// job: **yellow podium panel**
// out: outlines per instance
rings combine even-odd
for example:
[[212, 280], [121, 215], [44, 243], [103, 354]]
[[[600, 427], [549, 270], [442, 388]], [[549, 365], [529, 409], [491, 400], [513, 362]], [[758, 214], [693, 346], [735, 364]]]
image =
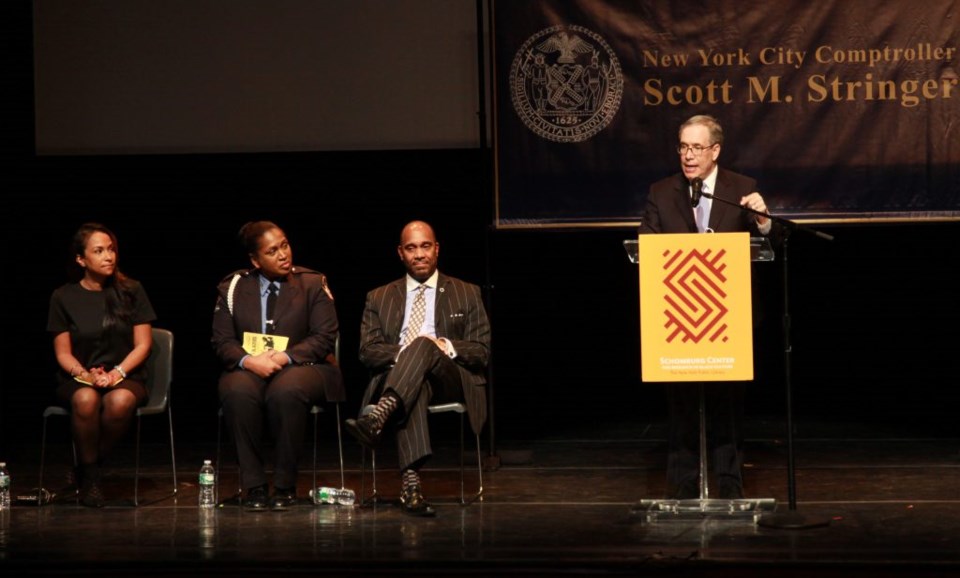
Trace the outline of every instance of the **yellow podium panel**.
[[719, 234], [663, 234], [639, 236], [640, 314], [642, 380], [646, 382], [697, 381], [737, 381], [753, 379], [753, 364], [750, 250], [749, 233], [723, 233]]

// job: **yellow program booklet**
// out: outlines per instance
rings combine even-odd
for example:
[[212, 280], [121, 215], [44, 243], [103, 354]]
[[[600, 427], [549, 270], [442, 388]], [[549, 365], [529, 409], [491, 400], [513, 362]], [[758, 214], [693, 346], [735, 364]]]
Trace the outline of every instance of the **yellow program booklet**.
[[[85, 385], [92, 386], [96, 387], [93, 382], [83, 378], [82, 374], [80, 375], [74, 376], [74, 380]], [[124, 377], [120, 377], [113, 383], [105, 387], [113, 387], [124, 381]]]
[[285, 336], [281, 336], [248, 332], [244, 332], [243, 337], [243, 347], [246, 352], [252, 355], [257, 355], [268, 350], [285, 351], [288, 344], [289, 338]]

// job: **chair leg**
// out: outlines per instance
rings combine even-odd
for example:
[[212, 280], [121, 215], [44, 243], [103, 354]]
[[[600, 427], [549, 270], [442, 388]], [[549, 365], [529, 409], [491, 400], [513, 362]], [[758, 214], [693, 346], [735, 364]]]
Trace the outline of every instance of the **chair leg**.
[[465, 456], [464, 439], [464, 417], [461, 413], [460, 461], [461, 467], [460, 477], [461, 483], [461, 505], [465, 506], [469, 505], [478, 500], [482, 500], [483, 488], [482, 465], [482, 457], [480, 441], [480, 435], [475, 433], [476, 450], [478, 473], [478, 491], [472, 495], [469, 500], [465, 498], [464, 483], [465, 474], [464, 465]]
[[173, 490], [172, 495], [176, 497], [178, 490], [177, 476], [175, 456], [174, 434], [172, 424], [172, 408], [168, 399], [167, 408], [170, 440], [171, 456], [171, 468], [173, 480]]
[[[342, 433], [340, 419], [340, 404], [335, 402], [335, 416], [337, 428], [337, 432], [339, 459], [341, 479], [341, 489], [345, 487], [345, 473], [342, 438]], [[321, 411], [315, 411], [319, 408], [315, 407], [311, 411], [314, 419], [313, 444], [313, 474], [311, 491], [317, 488], [317, 465], [318, 443], [318, 415]]]
[[135, 457], [135, 470], [134, 493], [134, 505], [135, 507], [139, 506], [138, 486], [139, 480], [140, 445], [141, 421], [141, 416], [137, 415], [137, 425]]
[[217, 443], [216, 450], [215, 473], [215, 490], [217, 503], [219, 503], [221, 474], [221, 447], [222, 425], [222, 409], [218, 411], [217, 430]]
[[313, 492], [317, 487], [317, 457], [318, 435], [318, 413], [313, 413], [313, 450], [312, 485], [309, 491]]
[[369, 497], [365, 497], [366, 463], [367, 448], [361, 447], [362, 456], [361, 461], [361, 493], [362, 505], [375, 504], [380, 503], [377, 486], [376, 477], [376, 451], [370, 449], [372, 473], [372, 491]]
[[338, 446], [340, 467], [341, 479], [341, 488], [345, 488], [345, 476], [344, 463], [343, 448], [340, 413], [340, 403], [335, 403], [336, 413], [336, 419], [338, 439]]
[[379, 496], [377, 482], [377, 478], [376, 451], [371, 449], [371, 457], [372, 479], [372, 497], [375, 502], [379, 502]]
[[360, 474], [361, 478], [360, 482], [361, 482], [360, 494], [361, 504], [366, 504], [365, 489], [365, 481], [366, 459], [366, 449], [361, 447], [361, 467]]
[[[141, 421], [142, 417], [138, 412], [137, 417], [137, 430], [135, 444], [135, 468], [134, 491], [134, 507], [140, 506], [139, 495], [139, 475], [141, 430]], [[171, 457], [171, 470], [173, 482], [172, 494], [161, 499], [176, 496], [178, 490], [176, 468], [174, 438], [172, 423], [172, 409], [168, 402], [167, 407], [168, 424], [170, 441]]]
[[471, 498], [467, 504], [471, 503], [479, 499], [482, 500], [483, 489], [482, 464], [482, 457], [480, 443], [480, 435], [475, 433], [477, 460], [479, 489]]
[[[75, 474], [79, 469], [79, 462], [77, 448], [71, 432], [71, 447], [73, 459], [73, 465]], [[77, 479], [74, 480], [75, 489], [74, 492], [75, 500], [79, 505], [80, 495], [80, 487]]]
[[459, 445], [460, 453], [459, 457], [460, 461], [460, 501], [461, 505], [465, 505], [466, 503], [464, 491], [464, 420], [464, 414], [460, 412], [460, 426]]
[[47, 429], [47, 416], [44, 414], [43, 423], [43, 429], [41, 447], [41, 454], [38, 484], [38, 505], [42, 507], [43, 503], [42, 496], [44, 491], [43, 484], [43, 480], [45, 460], [46, 439]]
[[[376, 451], [371, 449], [370, 452], [371, 456], [372, 478], [372, 494], [367, 498], [363, 498], [365, 494], [366, 464], [366, 455], [367, 449], [361, 446], [362, 457], [361, 468], [361, 490], [362, 504], [366, 505], [371, 503], [375, 504], [380, 502], [377, 485], [376, 474]], [[368, 405], [361, 412], [362, 415], [367, 415], [373, 410], [374, 406]]]

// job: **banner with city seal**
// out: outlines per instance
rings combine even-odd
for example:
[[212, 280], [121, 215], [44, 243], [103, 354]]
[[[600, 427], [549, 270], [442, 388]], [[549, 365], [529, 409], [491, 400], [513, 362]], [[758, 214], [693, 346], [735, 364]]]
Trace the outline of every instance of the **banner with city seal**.
[[617, 58], [602, 37], [583, 27], [558, 25], [541, 31], [531, 36], [517, 52], [510, 71], [511, 97], [516, 112], [526, 126], [544, 139], [569, 143], [583, 141], [595, 135], [610, 123], [618, 109], [623, 89], [623, 78]]
[[960, 220], [960, 9], [960, 0], [931, 0], [911, 3], [880, 0], [785, 0], [771, 4], [762, 0], [718, 0], [706, 4], [680, 1], [628, 2], [609, 0], [492, 1], [495, 88], [496, 222], [497, 227], [636, 227], [650, 183], [680, 171], [676, 150], [678, 125], [694, 114], [714, 114], [725, 127], [719, 165], [757, 178], [771, 212], [803, 222]]

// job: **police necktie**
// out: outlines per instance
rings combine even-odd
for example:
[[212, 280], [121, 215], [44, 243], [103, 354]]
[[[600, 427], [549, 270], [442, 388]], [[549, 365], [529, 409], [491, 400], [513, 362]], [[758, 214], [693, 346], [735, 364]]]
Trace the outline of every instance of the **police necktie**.
[[270, 334], [274, 334], [276, 325], [274, 318], [278, 292], [279, 288], [275, 283], [271, 282], [268, 287], [268, 295], [266, 301], [266, 312], [265, 333]]

